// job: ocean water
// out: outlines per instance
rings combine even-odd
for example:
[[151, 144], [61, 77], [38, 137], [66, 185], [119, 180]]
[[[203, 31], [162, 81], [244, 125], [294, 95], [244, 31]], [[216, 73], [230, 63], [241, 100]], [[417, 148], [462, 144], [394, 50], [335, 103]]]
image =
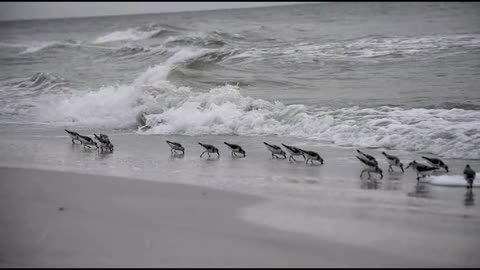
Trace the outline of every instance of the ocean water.
[[301, 5], [247, 9], [71, 19], [0, 22], [0, 29], [0, 123], [40, 123], [55, 127], [118, 129], [147, 134], [276, 136], [304, 138], [344, 146], [382, 148], [425, 152], [448, 158], [480, 159], [480, 101], [479, 78], [480, 56], [479, 3], [319, 3]]
[[[467, 266], [478, 266], [480, 212], [473, 192], [466, 192], [462, 172], [466, 163], [480, 171], [480, 3], [317, 3], [261, 8], [69, 19], [0, 22], [0, 165], [41, 168], [134, 177], [158, 181], [179, 182], [252, 193], [270, 198], [265, 205], [246, 210], [241, 216], [255, 223], [311, 234], [429, 260]], [[405, 165], [426, 155], [442, 158], [450, 167], [449, 174], [441, 171], [417, 184], [414, 171], [388, 173], [382, 151], [398, 155]], [[325, 165], [306, 165], [301, 157], [295, 162], [272, 160], [263, 141], [294, 145], [319, 152], [325, 160]], [[71, 144], [63, 128], [89, 135], [107, 133], [116, 147], [113, 153], [101, 153]], [[383, 180], [359, 179], [362, 168], [355, 156], [357, 147], [376, 156], [384, 172]], [[220, 147], [221, 159], [201, 159], [199, 141]], [[238, 143], [247, 150], [247, 158], [232, 158], [223, 141]], [[171, 157], [166, 139], [181, 142], [186, 148], [185, 157]]]

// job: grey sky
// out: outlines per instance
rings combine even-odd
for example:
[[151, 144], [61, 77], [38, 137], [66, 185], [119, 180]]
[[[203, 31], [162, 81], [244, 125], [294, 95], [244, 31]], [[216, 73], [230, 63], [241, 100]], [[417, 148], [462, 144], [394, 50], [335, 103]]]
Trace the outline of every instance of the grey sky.
[[116, 2], [23, 2], [0, 2], [0, 20], [34, 19], [55, 18], [75, 17], [96, 16], [130, 14], [153, 13], [174, 12], [178, 11], [199, 10], [238, 8], [267, 6], [297, 4], [301, 2]]

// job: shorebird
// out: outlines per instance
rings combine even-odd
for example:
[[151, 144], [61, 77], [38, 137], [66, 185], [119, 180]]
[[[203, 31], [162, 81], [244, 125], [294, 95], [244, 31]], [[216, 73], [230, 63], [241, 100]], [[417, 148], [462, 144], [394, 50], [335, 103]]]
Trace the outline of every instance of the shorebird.
[[183, 155], [184, 153], [184, 148], [181, 144], [177, 142], [173, 142], [168, 140], [166, 140], [166, 142], [171, 148], [171, 152], [173, 155], [174, 151], [176, 155], [177, 151], [181, 151]]
[[205, 148], [206, 150], [199, 156], [202, 157], [204, 153], [207, 153], [210, 158], [210, 153], [217, 153], [219, 159], [220, 156], [219, 151], [215, 146], [207, 144], [203, 144], [199, 142], [199, 144]]
[[357, 152], [364, 156], [364, 157], [378, 165], [378, 163], [376, 159], [374, 159], [376, 158], [368, 154], [366, 154], [361, 151], [357, 149]]
[[420, 177], [426, 178], [425, 177], [430, 175], [434, 170], [437, 170], [437, 168], [428, 166], [420, 163], [418, 163], [414, 160], [415, 161], [410, 162], [406, 168], [404, 169], [408, 169], [411, 166], [417, 173], [417, 181], [419, 181]]
[[64, 129], [69, 135], [70, 136], [72, 140], [72, 144], [75, 144], [75, 142], [73, 141], [78, 140], [81, 144], [82, 142], [79, 138], [79, 134], [76, 132], [70, 131], [66, 129]]
[[371, 176], [370, 174], [371, 172], [380, 174], [382, 180], [383, 176], [383, 171], [379, 168], [377, 163], [373, 161], [363, 157], [356, 156], [363, 164], [365, 167], [362, 171], [360, 175], [360, 179], [361, 178], [364, 172], [368, 172], [369, 179]]
[[473, 184], [476, 174], [476, 172], [472, 169], [471, 169], [469, 164], [467, 164], [463, 172], [466, 182], [467, 180], [468, 186], [467, 184], [467, 189], [471, 189], [473, 188]]
[[308, 164], [309, 159], [312, 165], [313, 164], [313, 160], [317, 160], [318, 161], [323, 165], [323, 158], [317, 153], [313, 151], [309, 151], [301, 149], [300, 149], [304, 155], [306, 159], [306, 164]]
[[278, 155], [283, 155], [285, 159], [286, 158], [286, 154], [280, 147], [276, 145], [272, 145], [265, 142], [264, 143], [269, 151], [270, 150], [272, 155], [272, 159], [274, 158], [278, 158], [277, 154]]
[[91, 138], [87, 136], [84, 136], [79, 134], [78, 137], [83, 144], [85, 149], [85, 147], [91, 148], [90, 147], [90, 145], [94, 145], [97, 149], [99, 148], [96, 142]]
[[305, 160], [306, 159], [305, 156], [301, 150], [301, 149], [298, 148], [293, 146], [289, 146], [282, 143], [282, 144], [287, 150], [290, 154], [289, 158], [289, 162], [292, 158], [295, 162], [296, 161], [293, 156], [303, 156]]
[[236, 153], [238, 153], [243, 154], [243, 158], [244, 156], [245, 158], [246, 154], [244, 150], [241, 146], [235, 144], [231, 144], [226, 142], [223, 143], [226, 144], [232, 151], [232, 157], [236, 157], [237, 156]]
[[436, 169], [443, 168], [448, 172], [448, 167], [442, 160], [435, 158], [431, 158], [423, 156], [421, 157], [425, 159], [431, 164], [432, 167], [438, 168]]
[[94, 136], [100, 143], [100, 151], [104, 152], [103, 151], [103, 149], [107, 150], [107, 149], [111, 152], [113, 152], [113, 145], [110, 141], [107, 135], [103, 134], [100, 134], [100, 136], [97, 136], [95, 133]]
[[397, 166], [401, 168], [402, 172], [404, 172], [403, 163], [401, 163], [399, 158], [395, 156], [387, 154], [388, 153], [382, 152], [382, 154], [386, 157], [389, 164], [389, 166], [388, 170], [392, 172], [393, 172], [393, 170], [392, 166]]

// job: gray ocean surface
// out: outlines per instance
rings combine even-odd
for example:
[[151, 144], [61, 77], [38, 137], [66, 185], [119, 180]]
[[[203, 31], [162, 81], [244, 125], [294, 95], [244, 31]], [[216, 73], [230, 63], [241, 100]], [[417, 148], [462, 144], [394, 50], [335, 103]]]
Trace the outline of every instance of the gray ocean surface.
[[260, 8], [87, 18], [0, 22], [0, 123], [40, 124], [53, 127], [85, 128], [132, 131], [144, 134], [276, 136], [302, 138], [343, 146], [381, 148], [429, 153], [448, 158], [480, 159], [480, 93], [479, 86], [480, 48], [480, 3], [426, 3], [322, 3]]

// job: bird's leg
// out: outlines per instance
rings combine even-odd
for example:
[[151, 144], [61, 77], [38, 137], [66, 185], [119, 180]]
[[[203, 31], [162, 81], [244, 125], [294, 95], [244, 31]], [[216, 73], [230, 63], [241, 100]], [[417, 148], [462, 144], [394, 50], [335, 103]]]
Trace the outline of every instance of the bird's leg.
[[202, 157], [203, 155], [206, 151], [202, 152], [203, 153], [199, 156]]

